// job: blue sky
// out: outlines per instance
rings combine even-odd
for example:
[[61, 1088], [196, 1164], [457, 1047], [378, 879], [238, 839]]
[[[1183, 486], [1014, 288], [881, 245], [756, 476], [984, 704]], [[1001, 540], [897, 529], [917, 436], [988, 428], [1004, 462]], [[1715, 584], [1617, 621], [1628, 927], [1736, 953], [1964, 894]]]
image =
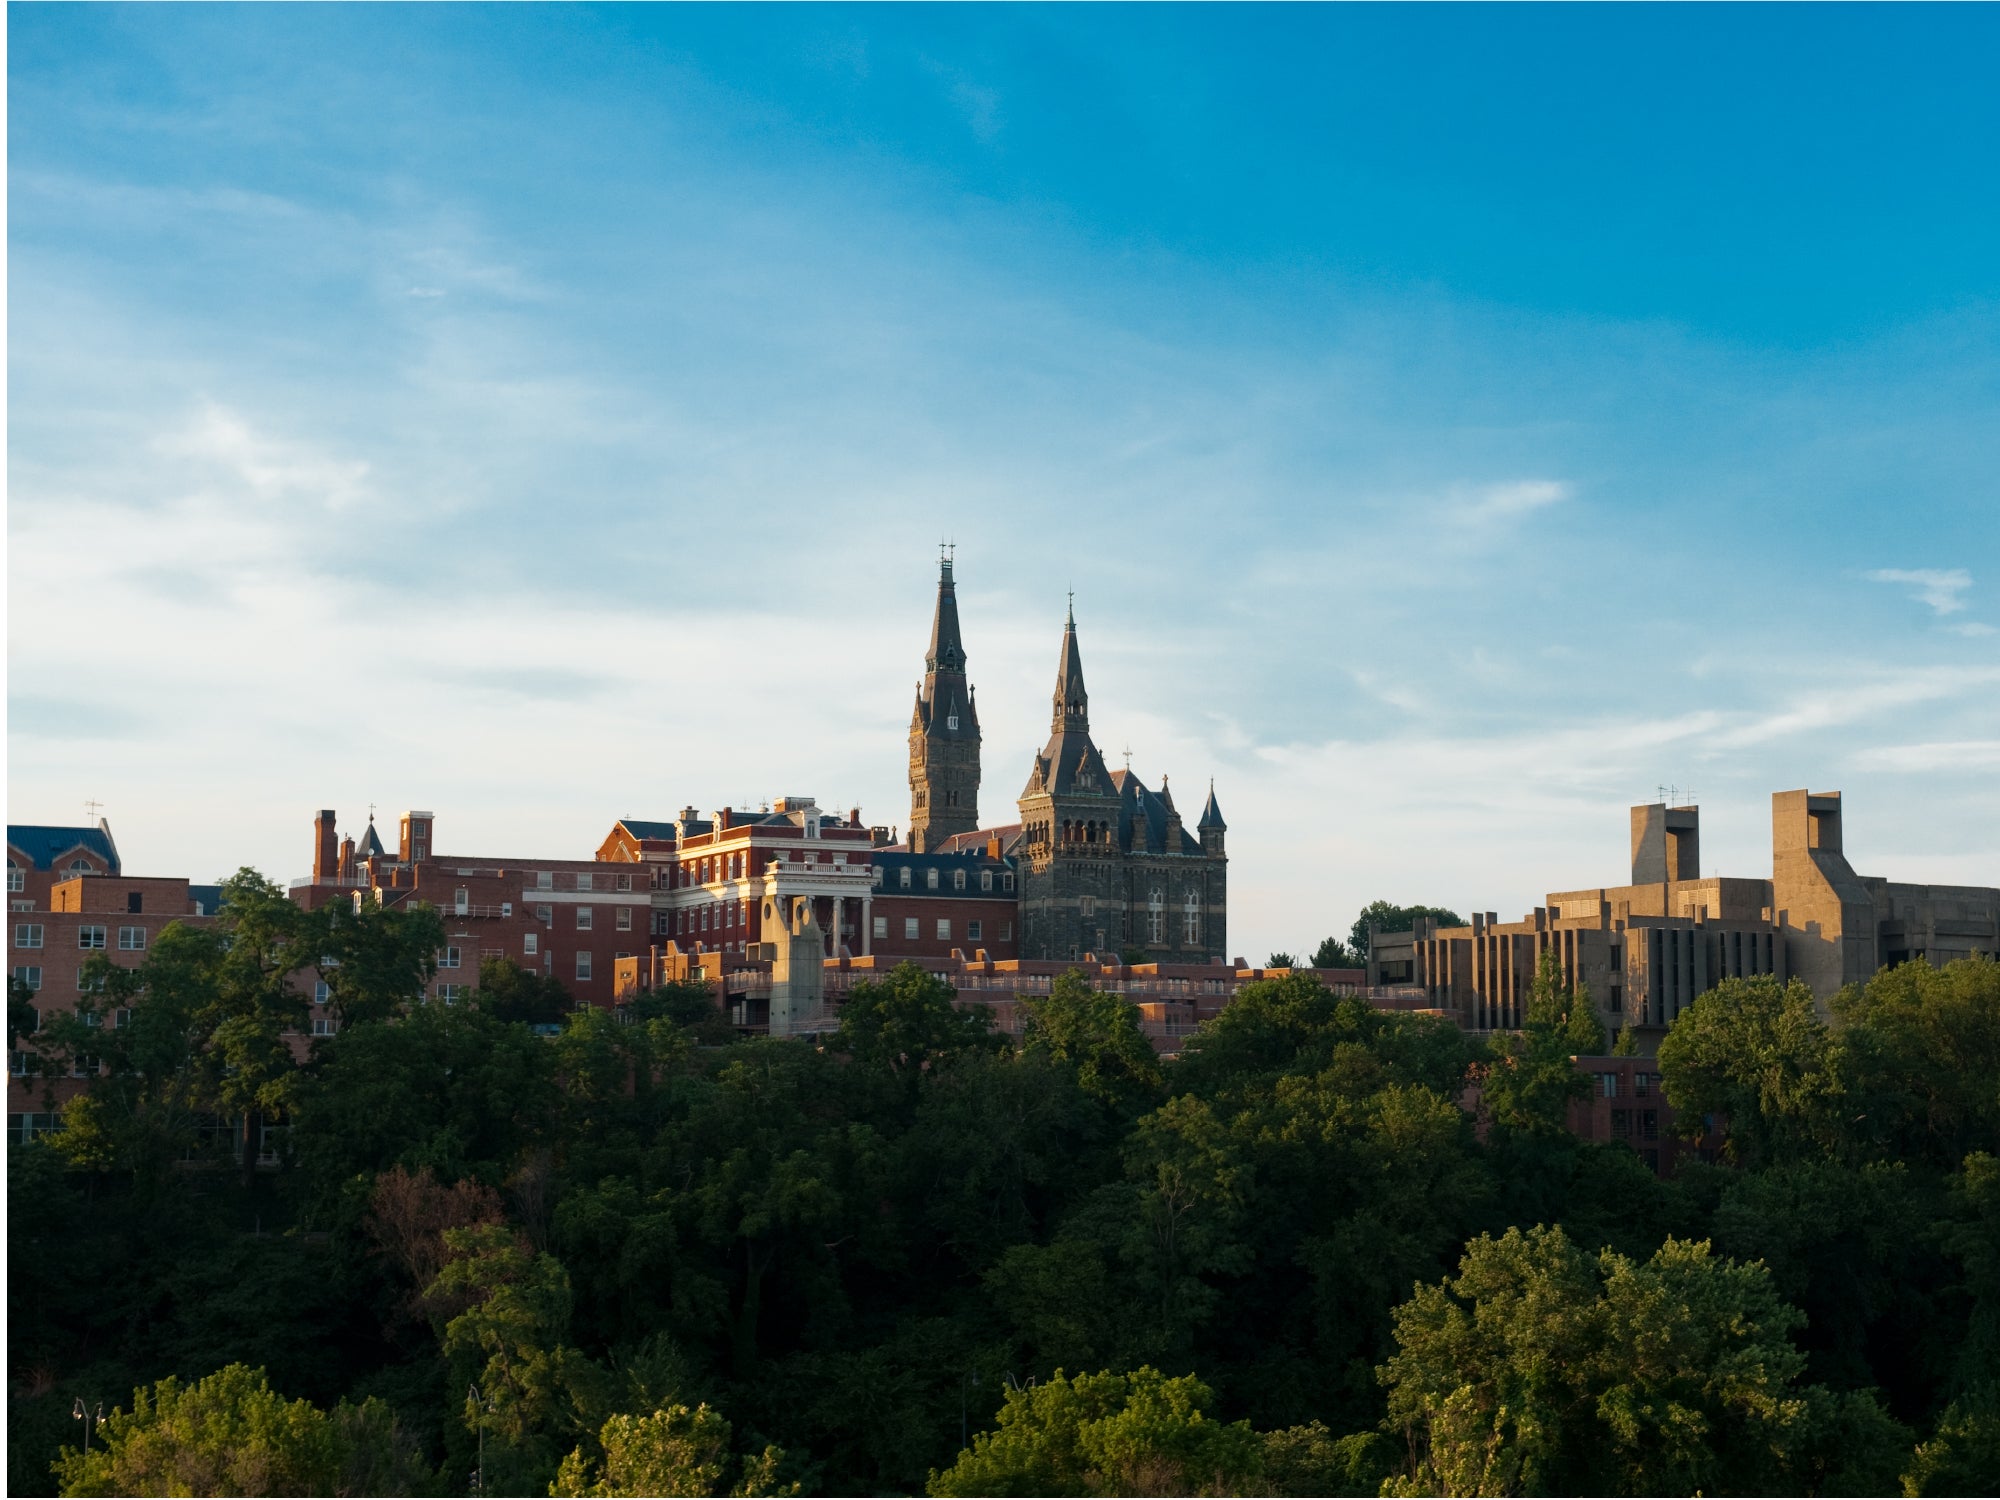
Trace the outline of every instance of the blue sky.
[[1237, 952], [1310, 945], [1376, 895], [1517, 912], [1549, 891], [1622, 878], [1626, 806], [1668, 782], [1700, 793], [1710, 872], [1768, 871], [1767, 794], [1801, 784], [1847, 791], [1850, 852], [1866, 873], [2000, 884], [2000, 356], [2000, 11], [1976, 7], [702, 8], [12, 7], [9, 12], [9, 807], [15, 820], [61, 821], [102, 800], [132, 869], [206, 877], [248, 862], [281, 879], [305, 871], [314, 809], [435, 808], [444, 847], [489, 854], [582, 851], [616, 819], [802, 791], [904, 822], [903, 740], [943, 534], [953, 536], [986, 744], [982, 811], [1004, 816], [1044, 733], [1065, 591], [1074, 586], [1099, 742], [1190, 800], [1212, 775], [1230, 821]]

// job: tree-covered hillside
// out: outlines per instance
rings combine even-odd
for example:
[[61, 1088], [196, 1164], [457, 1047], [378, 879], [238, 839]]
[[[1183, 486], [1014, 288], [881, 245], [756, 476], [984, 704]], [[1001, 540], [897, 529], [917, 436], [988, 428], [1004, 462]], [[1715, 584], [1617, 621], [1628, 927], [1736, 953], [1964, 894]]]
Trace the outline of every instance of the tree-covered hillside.
[[[1069, 979], [1037, 1003], [1018, 1043], [913, 965], [856, 991], [827, 1044], [737, 1039], [698, 995], [668, 990], [627, 1013], [573, 1012], [549, 1035], [550, 999], [527, 980], [492, 986], [488, 1008], [417, 1004], [429, 934], [420, 913], [319, 922], [246, 873], [217, 932], [165, 938], [119, 986], [128, 1026], [50, 1028], [47, 1051], [87, 1050], [107, 1065], [63, 1130], [9, 1154], [11, 1494], [1312, 1494], [1993, 1493], [2000, 1437], [2000, 965], [1904, 966], [1838, 998], [1828, 1022], [1800, 988], [1732, 981], [1699, 1001], [1666, 1038], [1659, 1067], [1675, 1110], [1723, 1131], [1723, 1159], [1661, 1182], [1625, 1146], [1584, 1144], [1560, 1128], [1584, 1021], [1558, 992], [1539, 996], [1525, 1033], [1488, 1046], [1431, 1017], [1376, 1012], [1301, 975], [1254, 985], [1166, 1063], [1154, 1058], [1130, 1004]], [[344, 1024], [298, 1059], [285, 1037], [306, 1012], [287, 975], [338, 940]], [[213, 1119], [279, 1124], [277, 1167], [244, 1172]]]

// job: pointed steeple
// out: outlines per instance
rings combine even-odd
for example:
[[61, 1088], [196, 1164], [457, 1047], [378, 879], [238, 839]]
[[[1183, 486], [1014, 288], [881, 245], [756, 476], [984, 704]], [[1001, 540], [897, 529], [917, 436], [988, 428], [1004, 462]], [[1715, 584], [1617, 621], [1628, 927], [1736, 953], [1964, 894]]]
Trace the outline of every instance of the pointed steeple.
[[951, 554], [940, 547], [938, 591], [924, 677], [918, 688], [910, 730], [911, 848], [923, 853], [952, 836], [977, 828], [980, 734], [976, 706], [965, 671], [966, 656], [961, 637]]
[[953, 575], [953, 560], [948, 557], [941, 557], [938, 593], [926, 665], [928, 672], [963, 673], [966, 660], [961, 638]]
[[1053, 698], [1052, 730], [1057, 733], [1071, 730], [1088, 732], [1088, 700], [1076, 634], [1072, 596], [1070, 608], [1066, 622], [1057, 682]]
[[1226, 831], [1226, 825], [1220, 812], [1215, 793], [1212, 778], [1207, 800], [1197, 826], [1199, 831], [1206, 832], [1211, 829]]

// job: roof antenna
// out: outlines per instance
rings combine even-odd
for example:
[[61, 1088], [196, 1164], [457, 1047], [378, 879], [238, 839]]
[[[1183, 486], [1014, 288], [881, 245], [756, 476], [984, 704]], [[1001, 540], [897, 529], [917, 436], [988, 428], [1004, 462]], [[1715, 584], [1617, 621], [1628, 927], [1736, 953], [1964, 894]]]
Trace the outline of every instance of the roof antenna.
[[95, 799], [87, 799], [84, 803], [88, 817], [96, 819], [101, 811], [103, 804]]

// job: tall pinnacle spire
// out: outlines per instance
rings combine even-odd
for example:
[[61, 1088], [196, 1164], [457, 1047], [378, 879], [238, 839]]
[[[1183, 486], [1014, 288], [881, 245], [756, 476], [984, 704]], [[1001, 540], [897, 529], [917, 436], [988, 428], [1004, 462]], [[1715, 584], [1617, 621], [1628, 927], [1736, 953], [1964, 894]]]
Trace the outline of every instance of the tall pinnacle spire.
[[940, 545], [938, 591], [924, 677], [918, 689], [910, 728], [911, 846], [915, 852], [928, 852], [953, 835], [971, 832], [977, 827], [980, 735], [975, 703], [965, 671], [966, 657], [961, 637], [950, 548]]
[[965, 665], [965, 655], [961, 639], [953, 576], [953, 560], [941, 555], [939, 585], [932, 632], [926, 660], [927, 671], [934, 674], [940, 671], [962, 673]]
[[1053, 700], [1052, 729], [1059, 734], [1067, 730], [1088, 731], [1088, 701], [1074, 622], [1073, 595], [1066, 623], [1059, 672]]

